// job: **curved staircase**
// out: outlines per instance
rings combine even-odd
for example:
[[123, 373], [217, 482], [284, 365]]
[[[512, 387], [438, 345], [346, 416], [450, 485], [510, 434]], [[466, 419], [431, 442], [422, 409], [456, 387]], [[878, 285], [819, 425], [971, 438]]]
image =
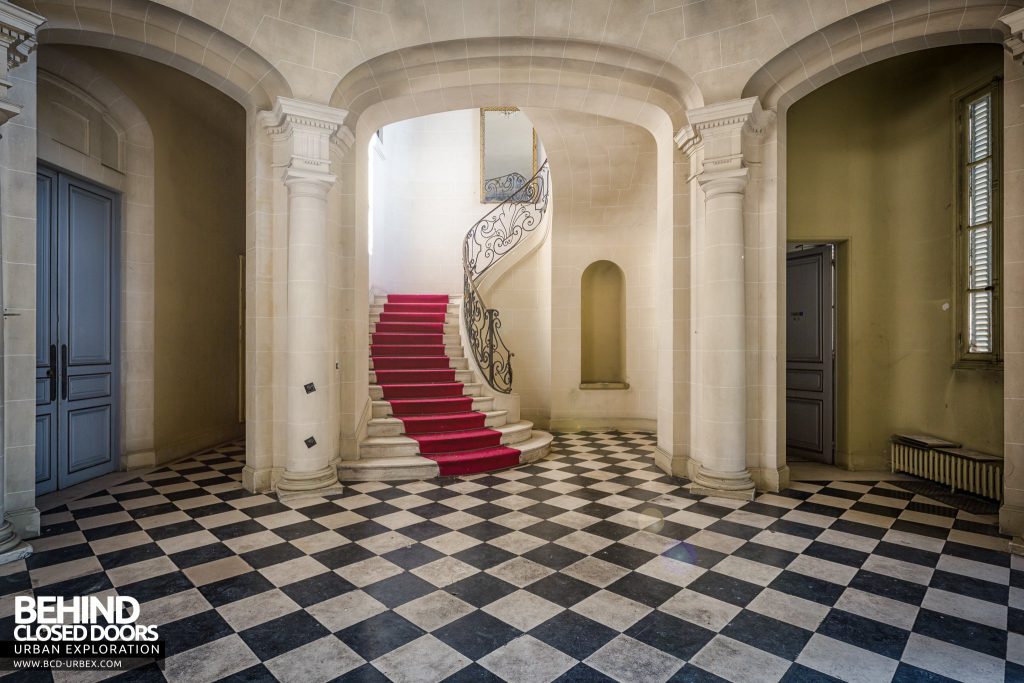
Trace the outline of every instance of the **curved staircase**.
[[494, 397], [485, 395], [483, 386], [476, 379], [463, 352], [459, 328], [459, 301], [447, 295], [393, 294], [378, 298], [370, 309], [370, 395], [373, 410], [366, 437], [360, 444], [359, 459], [339, 463], [339, 477], [344, 480], [397, 480], [459, 475], [502, 469], [539, 459], [548, 453], [551, 435], [533, 430], [530, 421], [508, 422], [507, 411], [494, 409]]

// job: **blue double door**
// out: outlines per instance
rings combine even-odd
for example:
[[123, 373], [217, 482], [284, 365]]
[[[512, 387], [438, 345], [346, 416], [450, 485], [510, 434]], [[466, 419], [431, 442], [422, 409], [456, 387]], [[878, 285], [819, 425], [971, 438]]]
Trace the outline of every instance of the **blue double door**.
[[37, 324], [36, 349], [36, 492], [43, 495], [116, 470], [120, 454], [118, 388], [118, 244], [120, 199], [116, 193], [55, 169], [39, 166], [37, 174]]

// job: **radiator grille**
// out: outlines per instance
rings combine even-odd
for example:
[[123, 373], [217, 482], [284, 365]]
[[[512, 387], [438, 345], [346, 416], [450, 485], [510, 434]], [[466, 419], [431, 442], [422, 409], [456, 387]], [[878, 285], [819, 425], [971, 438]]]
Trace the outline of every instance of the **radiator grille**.
[[959, 448], [930, 448], [892, 441], [892, 472], [902, 472], [950, 486], [952, 492], [962, 491], [999, 501], [1003, 499], [1003, 461], [1000, 457]]

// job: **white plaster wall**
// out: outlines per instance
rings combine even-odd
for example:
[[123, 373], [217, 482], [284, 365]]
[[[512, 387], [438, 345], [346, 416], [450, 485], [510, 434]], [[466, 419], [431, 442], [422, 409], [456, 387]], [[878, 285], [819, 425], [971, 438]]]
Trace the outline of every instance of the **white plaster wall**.
[[[550, 367], [549, 427], [556, 430], [606, 427], [654, 429], [656, 417], [657, 346], [655, 305], [657, 237], [656, 149], [653, 137], [640, 127], [594, 115], [568, 111], [530, 109], [530, 115], [544, 140], [552, 171], [553, 215], [549, 252], [539, 251], [534, 261], [550, 268]], [[608, 260], [618, 265], [625, 274], [626, 318], [626, 390], [581, 390], [581, 276], [588, 265], [598, 260]], [[525, 416], [541, 410], [519, 381], [519, 365], [529, 364], [516, 349], [516, 390], [523, 393], [522, 409]], [[493, 304], [503, 311], [513, 305], [511, 293], [498, 291]], [[539, 299], [543, 298], [544, 284], [539, 275], [533, 276]], [[526, 271], [520, 275], [519, 292], [523, 290]], [[521, 325], [517, 317], [514, 330], [519, 338]]]
[[399, 122], [384, 128], [383, 159], [375, 158], [373, 252], [370, 258], [370, 281], [372, 289], [380, 293], [437, 293], [462, 294], [462, 240], [467, 230], [494, 206], [481, 203], [479, 197], [479, 109], [468, 109], [429, 115]]

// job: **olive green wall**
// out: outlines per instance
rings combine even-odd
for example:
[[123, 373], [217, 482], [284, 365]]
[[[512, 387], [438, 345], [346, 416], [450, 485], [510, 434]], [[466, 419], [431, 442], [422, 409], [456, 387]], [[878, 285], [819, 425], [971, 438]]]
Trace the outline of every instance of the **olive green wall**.
[[623, 271], [612, 262], [602, 260], [590, 264], [583, 272], [581, 284], [581, 383], [619, 383], [625, 381], [625, 284]]
[[155, 292], [154, 443], [158, 463], [243, 435], [245, 426], [238, 422], [238, 255], [244, 253], [245, 221], [245, 113], [240, 105], [204, 83], [177, 70], [139, 57], [104, 50], [67, 47], [108, 77], [135, 102], [151, 126], [155, 148]]
[[1002, 372], [954, 369], [956, 260], [955, 117], [953, 102], [956, 94], [1002, 73], [1002, 48], [997, 45], [971, 45], [928, 50], [885, 60], [833, 81], [792, 105], [787, 114], [787, 225], [789, 242], [842, 241], [839, 249], [837, 463], [855, 469], [887, 467], [889, 435], [898, 431], [923, 431], [963, 442], [966, 446], [999, 454], [1003, 448]]

